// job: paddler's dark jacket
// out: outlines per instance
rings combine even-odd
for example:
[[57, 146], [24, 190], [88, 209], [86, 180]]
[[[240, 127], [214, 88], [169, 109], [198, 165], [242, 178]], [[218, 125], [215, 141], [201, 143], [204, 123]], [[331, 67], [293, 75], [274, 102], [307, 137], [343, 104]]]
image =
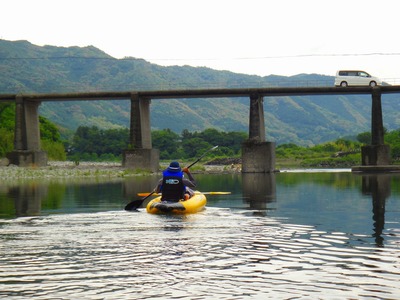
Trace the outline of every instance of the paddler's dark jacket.
[[178, 201], [184, 198], [184, 193], [188, 190], [190, 190], [186, 188], [195, 188], [196, 186], [195, 181], [192, 175], [188, 171], [189, 180], [184, 177], [184, 173], [181, 171], [171, 171], [167, 169], [163, 172], [163, 178], [159, 182], [156, 191], [157, 193], [161, 192], [162, 196], [161, 200], [166, 201]]

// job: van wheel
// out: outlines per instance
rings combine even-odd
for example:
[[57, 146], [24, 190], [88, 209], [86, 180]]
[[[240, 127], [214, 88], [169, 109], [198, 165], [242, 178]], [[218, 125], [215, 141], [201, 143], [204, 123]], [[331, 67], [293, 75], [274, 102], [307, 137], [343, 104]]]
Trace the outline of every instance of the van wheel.
[[348, 85], [346, 81], [344, 81], [340, 83], [340, 86], [343, 87], [347, 87]]
[[374, 87], [378, 84], [374, 81], [371, 81], [369, 85], [370, 87]]

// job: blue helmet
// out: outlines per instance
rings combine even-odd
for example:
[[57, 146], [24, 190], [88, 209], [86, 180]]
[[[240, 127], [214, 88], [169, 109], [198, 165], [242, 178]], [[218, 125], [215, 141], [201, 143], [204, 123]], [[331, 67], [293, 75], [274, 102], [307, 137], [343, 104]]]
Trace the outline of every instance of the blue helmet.
[[175, 161], [174, 161], [172, 162], [171, 162], [168, 168], [169, 171], [172, 172], [180, 172], [181, 170], [181, 166], [180, 168], [179, 162]]

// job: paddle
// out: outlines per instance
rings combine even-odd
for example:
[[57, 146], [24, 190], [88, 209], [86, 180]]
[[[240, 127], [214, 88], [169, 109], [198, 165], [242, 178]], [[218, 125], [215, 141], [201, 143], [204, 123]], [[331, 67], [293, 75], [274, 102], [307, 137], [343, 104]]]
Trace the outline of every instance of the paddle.
[[232, 193], [230, 192], [195, 192], [195, 194], [199, 194], [212, 195], [227, 195]]
[[[228, 195], [232, 193], [230, 192], [197, 192], [196, 190], [195, 194], [212, 195]], [[144, 197], [154, 193], [139, 193], [137, 195], [140, 197]], [[159, 196], [162, 194], [157, 194], [155, 195]]]
[[[224, 195], [231, 194], [231, 192], [195, 192], [196, 194], [213, 195]], [[141, 197], [148, 196], [154, 193], [152, 192], [153, 193], [146, 192], [148, 193], [145, 192], [141, 193], [136, 194]], [[157, 195], [158, 196], [162, 194], [159, 193], [155, 195]]]
[[201, 160], [205, 155], [211, 151], [216, 150], [214, 149], [218, 148], [218, 144], [217, 146], [215, 146], [208, 150], [204, 153], [194, 162], [187, 167], [188, 168], [192, 167], [195, 164]]
[[[155, 193], [155, 190], [145, 197], [139, 200], [134, 200], [127, 204], [124, 209], [128, 211], [134, 211], [142, 205], [145, 200]], [[205, 155], [211, 151], [215, 150], [218, 146], [214, 146], [201, 155], [198, 159], [187, 167], [188, 168], [192, 167], [195, 164], [201, 160]]]
[[136, 200], [132, 201], [126, 205], [124, 209], [128, 211], [134, 211], [141, 206], [144, 201], [155, 193], [155, 190], [153, 191], [143, 198], [139, 200]]

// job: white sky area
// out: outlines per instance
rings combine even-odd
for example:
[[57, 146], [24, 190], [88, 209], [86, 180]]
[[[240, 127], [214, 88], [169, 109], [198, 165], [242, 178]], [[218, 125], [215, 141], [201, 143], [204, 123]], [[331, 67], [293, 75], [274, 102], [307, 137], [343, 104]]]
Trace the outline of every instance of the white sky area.
[[26, 40], [36, 45], [69, 46], [94, 46], [116, 58], [130, 57], [141, 58], [159, 65], [180, 65], [201, 66], [247, 74], [265, 76], [273, 74], [288, 76], [304, 73], [334, 75], [338, 69], [361, 69], [384, 79], [400, 78], [400, 45], [399, 34], [400, 0], [273, 0], [200, 0], [115, 0], [111, 1], [93, 0], [0, 0], [0, 39], [11, 40]]

